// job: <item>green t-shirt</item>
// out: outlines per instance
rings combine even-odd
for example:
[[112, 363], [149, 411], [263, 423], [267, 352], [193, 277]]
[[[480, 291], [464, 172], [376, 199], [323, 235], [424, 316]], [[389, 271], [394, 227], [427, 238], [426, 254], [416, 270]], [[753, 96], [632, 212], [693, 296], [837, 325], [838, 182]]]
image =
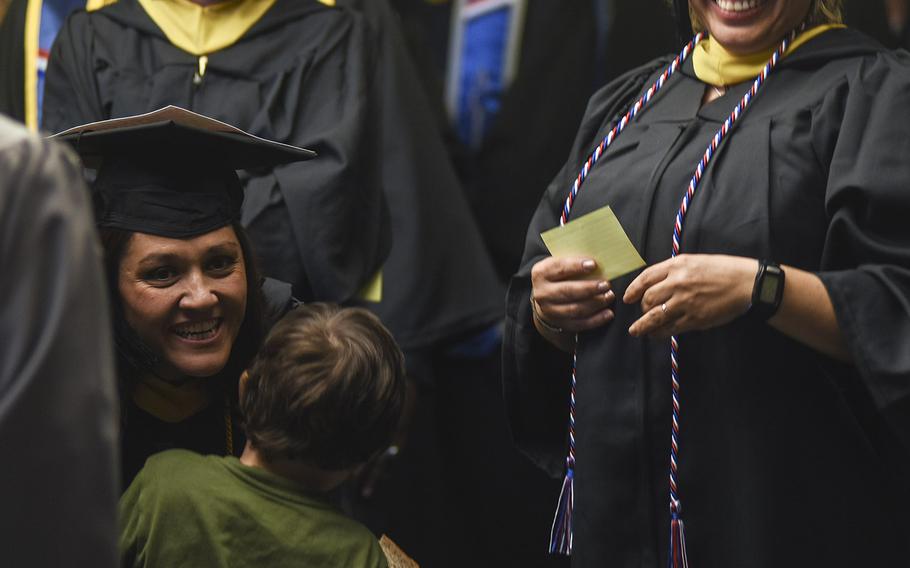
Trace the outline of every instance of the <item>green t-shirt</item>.
[[120, 500], [120, 548], [122, 567], [296, 567], [387, 568], [387, 563], [376, 538], [366, 527], [342, 514], [319, 497], [304, 493], [291, 481], [263, 470], [244, 466], [234, 457], [203, 456], [184, 450], [170, 450], [151, 457]]

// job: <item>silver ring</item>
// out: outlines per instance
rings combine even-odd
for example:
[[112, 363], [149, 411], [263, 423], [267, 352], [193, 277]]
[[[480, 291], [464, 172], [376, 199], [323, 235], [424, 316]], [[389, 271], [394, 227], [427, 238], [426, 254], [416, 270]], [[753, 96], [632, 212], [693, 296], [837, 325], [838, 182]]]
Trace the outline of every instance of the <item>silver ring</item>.
[[666, 303], [664, 303], [661, 305], [662, 313], [666, 314], [668, 308]]

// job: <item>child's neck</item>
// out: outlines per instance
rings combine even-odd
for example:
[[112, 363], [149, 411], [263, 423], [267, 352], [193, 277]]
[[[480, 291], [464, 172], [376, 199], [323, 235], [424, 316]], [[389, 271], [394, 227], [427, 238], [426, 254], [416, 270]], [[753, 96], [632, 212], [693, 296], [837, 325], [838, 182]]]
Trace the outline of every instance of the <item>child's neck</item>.
[[290, 480], [298, 484], [306, 491], [313, 492], [326, 493], [334, 489], [350, 477], [352, 470], [326, 470], [295, 460], [289, 460], [267, 461], [248, 441], [239, 460], [245, 466], [261, 469]]

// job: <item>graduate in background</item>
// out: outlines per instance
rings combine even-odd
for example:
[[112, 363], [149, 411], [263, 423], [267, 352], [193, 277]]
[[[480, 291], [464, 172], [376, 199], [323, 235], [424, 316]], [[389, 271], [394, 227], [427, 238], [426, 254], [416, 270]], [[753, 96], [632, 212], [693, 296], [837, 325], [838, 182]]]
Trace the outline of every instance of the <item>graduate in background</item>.
[[390, 246], [388, 216], [380, 186], [381, 155], [375, 151], [382, 126], [374, 90], [374, 53], [361, 19], [316, 1], [268, 0], [202, 6], [188, 2], [124, 0], [90, 12], [74, 12], [66, 21], [50, 52], [42, 109], [42, 127], [55, 132], [81, 123], [139, 114], [172, 104], [224, 121], [263, 138], [314, 149], [320, 154], [320, 160], [259, 170], [243, 177], [248, 196], [244, 203], [243, 219], [266, 274], [293, 284], [297, 298], [350, 301], [380, 268]]
[[3, 465], [0, 469], [0, 534], [4, 543], [3, 564], [11, 566], [116, 566], [116, 498], [118, 490], [116, 387], [107, 295], [101, 265], [100, 249], [92, 222], [91, 203], [75, 156], [60, 144], [42, 141], [6, 117], [0, 117], [0, 259], [4, 274], [0, 279], [0, 420], [0, 446], [3, 452]]
[[[295, 294], [302, 299], [349, 301], [356, 299], [368, 281], [381, 282], [382, 293], [371, 294], [371, 305], [407, 351], [482, 329], [500, 318], [500, 288], [449, 164], [442, 152], [423, 98], [408, 87], [410, 68], [397, 60], [395, 33], [381, 12], [366, 22], [360, 14], [313, 0], [217, 3], [207, 8], [190, 3], [125, 0], [96, 11], [74, 14], [62, 31], [50, 56], [42, 126], [55, 131], [77, 122], [145, 112], [170, 103], [228, 121], [253, 134], [314, 149], [321, 156], [314, 162], [252, 172], [243, 179], [248, 194], [242, 214], [265, 274], [294, 283]], [[386, 200], [393, 210], [394, 251], [384, 267], [390, 232]], [[198, 17], [200, 33], [195, 37], [189, 16]]]

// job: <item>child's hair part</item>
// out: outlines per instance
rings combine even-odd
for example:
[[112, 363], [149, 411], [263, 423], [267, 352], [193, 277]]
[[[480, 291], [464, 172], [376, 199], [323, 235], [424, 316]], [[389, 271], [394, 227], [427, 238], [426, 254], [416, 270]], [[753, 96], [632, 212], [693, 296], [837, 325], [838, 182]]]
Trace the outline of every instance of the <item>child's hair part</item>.
[[332, 304], [314, 303], [300, 306], [286, 315], [271, 331], [248, 371], [249, 376], [239, 398], [248, 440], [264, 459], [273, 461], [284, 459], [299, 460], [324, 469], [341, 470], [366, 462], [379, 451], [388, 446], [399, 423], [406, 387], [403, 355], [391, 335], [376, 316], [363, 308], [341, 308]]

